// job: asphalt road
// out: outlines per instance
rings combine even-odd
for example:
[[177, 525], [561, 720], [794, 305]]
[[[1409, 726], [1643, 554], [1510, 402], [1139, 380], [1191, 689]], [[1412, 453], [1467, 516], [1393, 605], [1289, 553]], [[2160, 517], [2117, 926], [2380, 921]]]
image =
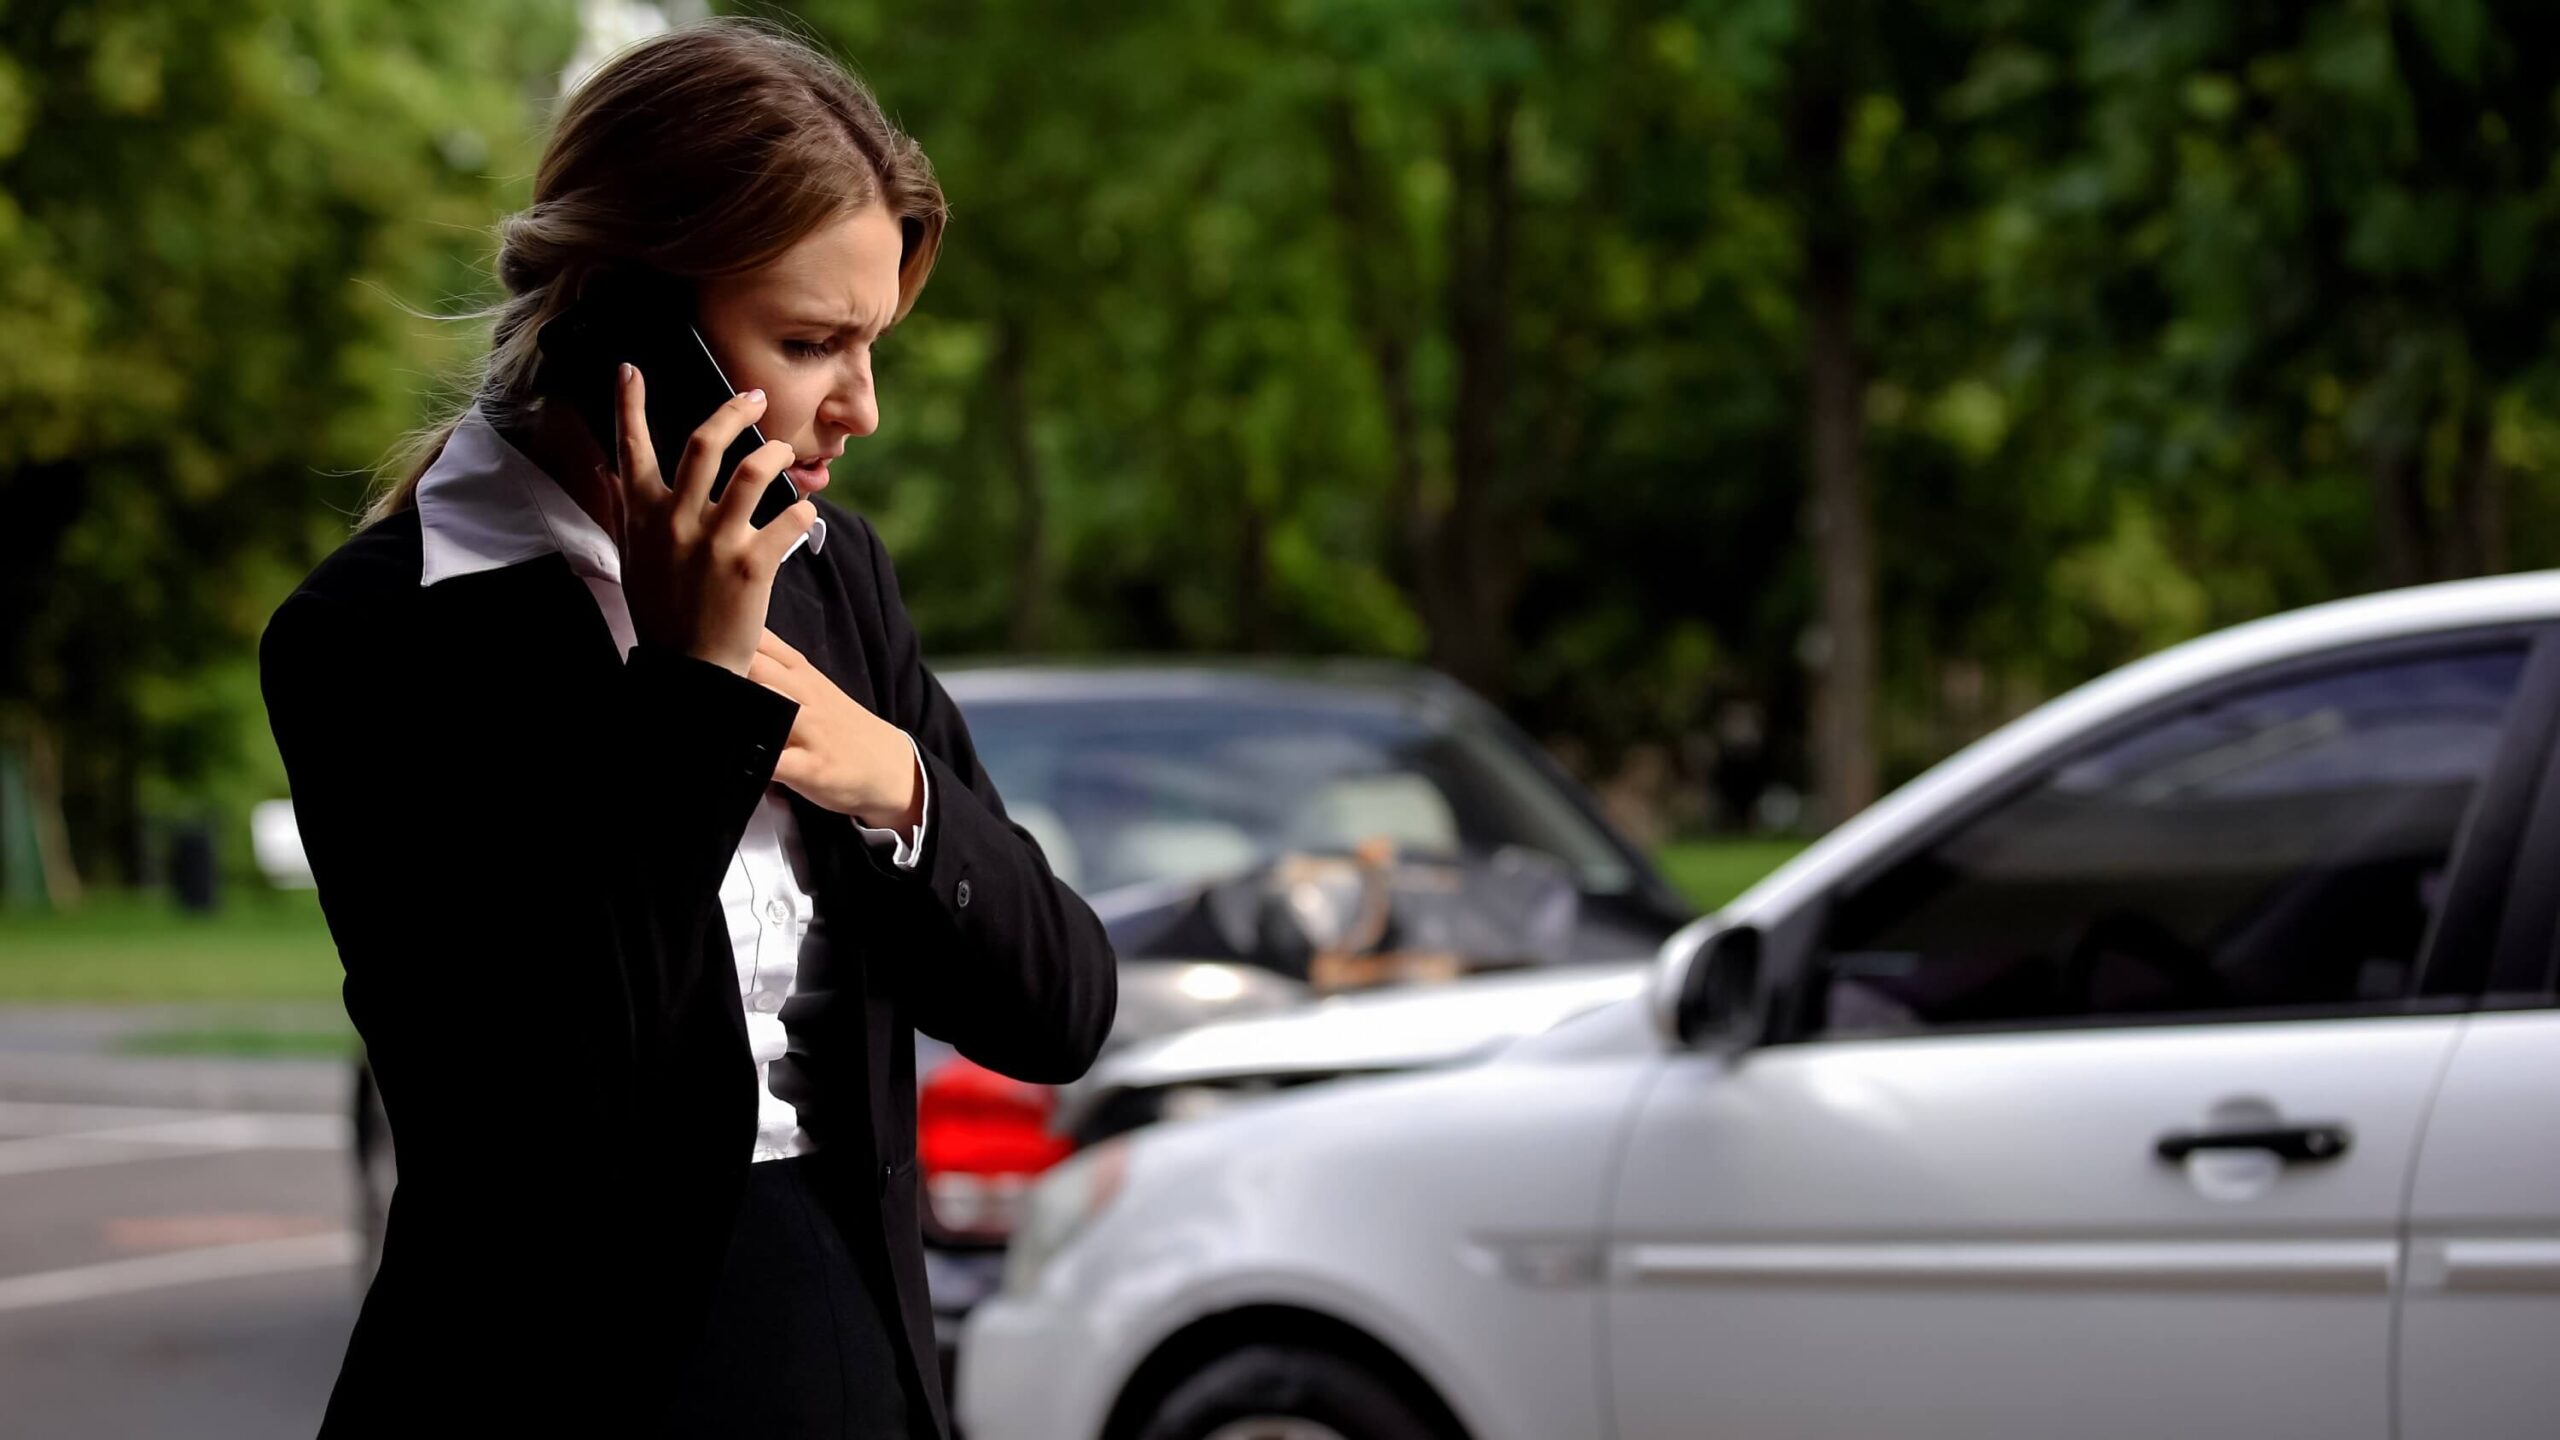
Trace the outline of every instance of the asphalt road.
[[347, 1121], [327, 1112], [10, 1099], [0, 1089], [0, 1397], [0, 1438], [22, 1440], [122, 1440], [126, 1437], [281, 1437], [315, 1433], [357, 1306]]

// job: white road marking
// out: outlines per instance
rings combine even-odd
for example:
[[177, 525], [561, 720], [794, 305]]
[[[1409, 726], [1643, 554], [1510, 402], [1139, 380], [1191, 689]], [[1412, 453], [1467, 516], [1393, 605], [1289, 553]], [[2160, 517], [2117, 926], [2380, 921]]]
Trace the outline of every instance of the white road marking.
[[[201, 1155], [254, 1149], [343, 1150], [350, 1148], [350, 1120], [338, 1116], [302, 1113], [146, 1111], [134, 1109], [121, 1118], [152, 1117], [139, 1123], [0, 1140], [0, 1176], [163, 1158], [175, 1155]], [[0, 1104], [0, 1127], [11, 1119], [10, 1111], [43, 1108]], [[97, 1112], [119, 1107], [79, 1107]]]
[[314, 1214], [270, 1211], [211, 1211], [194, 1213], [121, 1215], [105, 1218], [100, 1228], [101, 1238], [110, 1252], [117, 1254], [155, 1253], [305, 1236], [341, 1228], [339, 1219]]
[[344, 1231], [203, 1248], [118, 1260], [0, 1279], [0, 1313], [193, 1283], [355, 1264], [361, 1253], [361, 1240], [354, 1232]]
[[0, 1099], [0, 1131], [12, 1134], [44, 1134], [191, 1119], [219, 1113], [240, 1113], [201, 1107], [156, 1107], [105, 1103], [32, 1101]]

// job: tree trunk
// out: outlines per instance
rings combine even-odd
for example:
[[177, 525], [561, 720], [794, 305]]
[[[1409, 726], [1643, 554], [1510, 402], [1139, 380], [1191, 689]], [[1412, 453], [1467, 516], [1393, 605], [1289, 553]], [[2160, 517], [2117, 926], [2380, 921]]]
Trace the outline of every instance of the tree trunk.
[[1377, 184], [1350, 99], [1337, 95], [1324, 108], [1321, 126], [1330, 163], [1332, 203], [1342, 240], [1357, 328], [1365, 337], [1375, 366], [1390, 448], [1388, 515], [1407, 588], [1428, 621], [1439, 584], [1439, 566], [1430, 541], [1434, 529], [1424, 492], [1419, 411], [1413, 395], [1412, 346], [1402, 321], [1400, 286], [1384, 270], [1399, 243], [1377, 197]]
[[2418, 584], [2432, 577], [2434, 543], [2430, 516], [2424, 492], [2423, 471], [2414, 447], [2390, 446], [2377, 448], [2368, 461], [2382, 583], [2388, 589]]
[[1843, 156], [1851, 97], [1846, 50], [1857, 28], [1852, 0], [1808, 0], [1797, 62], [1797, 89], [1790, 118], [1790, 150], [1802, 196], [1804, 265], [1802, 297], [1808, 348], [1808, 448], [1811, 473], [1808, 520], [1819, 579], [1819, 639], [1811, 648], [1813, 745], [1818, 824], [1835, 826], [1875, 800], [1879, 779], [1874, 726], [1879, 670], [1873, 542], [1863, 463], [1863, 375], [1856, 334], [1857, 236]]
[[1388, 269], [1401, 248], [1348, 99], [1338, 97], [1325, 107], [1322, 126], [1331, 163], [1333, 207], [1342, 232], [1354, 306], [1377, 368], [1392, 457], [1389, 501], [1403, 579], [1426, 625], [1432, 662], [1477, 689], [1499, 696], [1505, 686], [1511, 608], [1520, 586], [1522, 546], [1503, 532], [1501, 424], [1509, 401], [1510, 287], [1518, 207], [1514, 142], [1519, 95], [1507, 87], [1489, 99], [1480, 133], [1471, 133], [1464, 114], [1448, 117], [1446, 148], [1453, 186], [1448, 233], [1448, 277], [1440, 311], [1457, 359], [1456, 391], [1449, 419], [1452, 457], [1447, 500], [1436, 504], [1424, 472], [1421, 416], [1413, 395], [1412, 340], [1404, 320], [1406, 287]]
[[2461, 453], [2454, 479], [2454, 512], [2449, 530], [2455, 550], [2449, 572], [2459, 577], [2503, 573], [2509, 566], [2502, 473], [2495, 456], [2488, 403], [2475, 400], [2466, 410], [2461, 440]]
[[1475, 689], [1498, 696], [1506, 687], [1511, 606], [1518, 582], [1501, 535], [1500, 491], [1503, 466], [1500, 426], [1509, 404], [1510, 295], [1516, 204], [1513, 139], [1519, 96], [1507, 87], [1491, 97], [1482, 138], [1472, 140], [1460, 115], [1449, 120], [1449, 160], [1455, 188], [1450, 222], [1447, 315], [1458, 365], [1452, 420], [1452, 497], [1437, 539], [1444, 585], [1431, 619], [1433, 653], [1443, 666]]
[[1260, 653], [1271, 644], [1268, 589], [1268, 552], [1270, 540], [1270, 514], [1248, 487], [1240, 497], [1240, 516], [1231, 600], [1235, 648], [1242, 653]]
[[1047, 596], [1046, 567], [1045, 487], [1037, 450], [1027, 377], [1030, 364], [1027, 325], [1016, 315], [1000, 321], [993, 367], [1016, 501], [1017, 518], [1014, 595], [1008, 643], [1019, 653], [1037, 651], [1043, 637]]

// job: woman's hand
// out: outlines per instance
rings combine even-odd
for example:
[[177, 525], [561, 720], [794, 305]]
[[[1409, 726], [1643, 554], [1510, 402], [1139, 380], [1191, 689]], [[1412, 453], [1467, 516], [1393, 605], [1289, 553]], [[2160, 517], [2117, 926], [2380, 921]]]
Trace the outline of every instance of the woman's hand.
[[724, 402], [687, 440], [673, 488], [661, 477], [645, 422], [643, 378], [627, 363], [618, 371], [617, 475], [606, 477], [608, 493], [617, 499], [624, 589], [636, 640], [694, 655], [747, 676], [762, 633], [775, 574], [794, 543], [818, 518], [813, 502], [803, 498], [758, 530], [750, 518], [769, 481], [795, 458], [788, 443], [772, 440], [741, 461], [716, 504], [709, 497], [719, 459], [738, 435], [764, 411], [763, 391], [751, 389]]
[[825, 674], [784, 641], [766, 629], [746, 676], [799, 702], [799, 708], [773, 778], [826, 809], [854, 817], [860, 823], [877, 828], [908, 829], [921, 820], [917, 752], [906, 733], [851, 699]]

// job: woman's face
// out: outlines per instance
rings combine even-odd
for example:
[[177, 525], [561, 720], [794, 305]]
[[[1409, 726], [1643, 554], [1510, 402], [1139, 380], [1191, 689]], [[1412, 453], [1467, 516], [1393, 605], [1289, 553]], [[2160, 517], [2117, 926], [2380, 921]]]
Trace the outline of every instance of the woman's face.
[[899, 301], [900, 226], [884, 207], [874, 202], [814, 231], [767, 265], [745, 274], [704, 280], [698, 289], [699, 327], [735, 390], [763, 387], [768, 399], [759, 427], [767, 439], [787, 441], [801, 459], [790, 472], [804, 494], [821, 489], [827, 483], [827, 462], [840, 454], [851, 437], [871, 435], [880, 421], [871, 367], [871, 348], [886, 330]]

